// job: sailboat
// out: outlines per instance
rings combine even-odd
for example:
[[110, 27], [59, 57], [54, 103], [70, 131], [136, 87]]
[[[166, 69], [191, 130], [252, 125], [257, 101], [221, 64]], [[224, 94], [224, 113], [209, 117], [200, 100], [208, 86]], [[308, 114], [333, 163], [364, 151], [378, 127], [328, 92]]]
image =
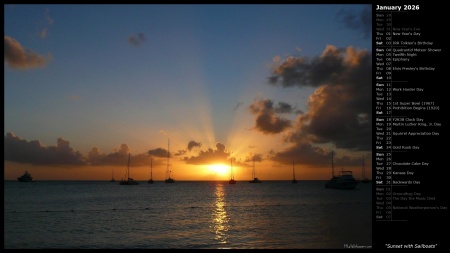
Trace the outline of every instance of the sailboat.
[[150, 169], [150, 179], [148, 181], [149, 184], [153, 184], [154, 182], [152, 178], [152, 160], [151, 158], [150, 163], [151, 161], [150, 166], [151, 164]]
[[362, 158], [362, 178], [361, 182], [364, 183], [369, 183], [370, 181], [365, 175], [364, 160], [364, 155]]
[[262, 181], [257, 178], [256, 175], [255, 167], [254, 158], [253, 160], [253, 167], [252, 176], [253, 180], [250, 180], [249, 183], [262, 183]]
[[114, 172], [112, 169], [112, 180], [111, 178], [110, 182], [115, 182], [114, 176]]
[[231, 158], [230, 167], [230, 171], [231, 177], [229, 181], [229, 184], [236, 184], [236, 182], [234, 178], [233, 170], [232, 165], [232, 160]]
[[139, 182], [134, 180], [134, 179], [130, 177], [130, 154], [129, 152], [128, 160], [127, 171], [125, 177], [126, 175], [126, 179], [122, 179], [119, 183], [121, 185], [138, 185], [139, 183]]
[[353, 177], [352, 172], [353, 171], [345, 171], [343, 170], [339, 171], [339, 175], [335, 177], [334, 170], [334, 164], [333, 159], [334, 153], [332, 150], [331, 154], [332, 158], [332, 177], [325, 185], [326, 188], [341, 189], [355, 189], [355, 188], [358, 183], [358, 181]]
[[293, 176], [292, 183], [295, 183], [293, 184], [297, 183], [297, 181], [295, 177], [294, 160], [293, 163]]
[[175, 179], [171, 178], [170, 175], [171, 171], [170, 170], [170, 165], [169, 161], [170, 157], [169, 147], [170, 143], [170, 140], [168, 140], [168, 145], [167, 158], [167, 162], [166, 177], [165, 182], [168, 183], [175, 183]]

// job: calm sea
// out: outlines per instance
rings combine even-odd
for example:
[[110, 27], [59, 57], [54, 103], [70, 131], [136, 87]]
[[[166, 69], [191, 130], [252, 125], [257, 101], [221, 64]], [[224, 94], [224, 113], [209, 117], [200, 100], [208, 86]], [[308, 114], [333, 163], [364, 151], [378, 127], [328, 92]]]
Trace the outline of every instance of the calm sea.
[[222, 248], [251, 249], [304, 249], [343, 248], [347, 245], [370, 247], [372, 243], [372, 184], [359, 184], [355, 190], [342, 190], [324, 188], [325, 181], [300, 181], [296, 184], [286, 181], [265, 181], [260, 184], [251, 184], [244, 180], [232, 186], [226, 182], [178, 182], [171, 184], [156, 181], [153, 185], [143, 181], [138, 185], [121, 185], [117, 182], [99, 181], [38, 181], [31, 183], [12, 181], [4, 181], [4, 249], [36, 249], [40, 248], [77, 249], [129, 249], [133, 248], [152, 249], [189, 249], [218, 249]]

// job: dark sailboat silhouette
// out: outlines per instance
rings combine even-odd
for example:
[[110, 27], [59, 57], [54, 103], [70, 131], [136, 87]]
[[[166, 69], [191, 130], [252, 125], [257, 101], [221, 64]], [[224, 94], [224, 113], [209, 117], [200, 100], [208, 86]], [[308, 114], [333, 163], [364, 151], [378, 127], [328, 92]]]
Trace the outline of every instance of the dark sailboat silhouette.
[[261, 183], [263, 182], [256, 177], [255, 162], [253, 158], [253, 167], [252, 176], [253, 180], [250, 180], [249, 183]]
[[361, 182], [364, 183], [368, 183], [371, 181], [366, 177], [365, 173], [364, 160], [364, 156], [362, 156], [362, 177]]
[[167, 158], [167, 162], [166, 177], [165, 182], [168, 183], [175, 183], [175, 179], [174, 179], [170, 177], [170, 173], [171, 173], [169, 160], [170, 158], [169, 145], [170, 147], [170, 140], [169, 138], [168, 143]]
[[232, 159], [231, 157], [230, 168], [230, 177], [229, 184], [236, 184], [236, 182], [234, 178], [234, 176], [232, 164]]
[[115, 182], [114, 175], [114, 170], [112, 170], [112, 180], [111, 178], [110, 182]]
[[352, 172], [353, 171], [345, 171], [343, 170], [339, 171], [339, 175], [335, 177], [334, 170], [334, 164], [333, 159], [334, 153], [332, 150], [331, 154], [332, 158], [332, 177], [325, 185], [326, 188], [341, 189], [355, 189], [355, 188], [358, 183], [358, 181], [353, 177]]
[[154, 182], [152, 178], [152, 158], [150, 161], [150, 179], [148, 181], [149, 184], [153, 184]]
[[128, 163], [127, 167], [126, 176], [125, 174], [126, 179], [122, 179], [119, 183], [121, 185], [138, 185], [139, 183], [139, 182], [134, 180], [134, 179], [130, 177], [130, 152], [128, 158]]
[[293, 163], [293, 176], [292, 183], [297, 183], [297, 181], [295, 177], [295, 171], [294, 164], [294, 160]]

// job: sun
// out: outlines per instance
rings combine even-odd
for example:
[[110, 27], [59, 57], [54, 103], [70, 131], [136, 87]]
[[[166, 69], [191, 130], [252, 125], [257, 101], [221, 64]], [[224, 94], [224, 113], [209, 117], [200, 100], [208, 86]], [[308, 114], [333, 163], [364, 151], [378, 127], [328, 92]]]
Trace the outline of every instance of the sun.
[[229, 173], [229, 166], [222, 164], [211, 164], [213, 165], [209, 165], [209, 169], [213, 172], [219, 175], [224, 175]]

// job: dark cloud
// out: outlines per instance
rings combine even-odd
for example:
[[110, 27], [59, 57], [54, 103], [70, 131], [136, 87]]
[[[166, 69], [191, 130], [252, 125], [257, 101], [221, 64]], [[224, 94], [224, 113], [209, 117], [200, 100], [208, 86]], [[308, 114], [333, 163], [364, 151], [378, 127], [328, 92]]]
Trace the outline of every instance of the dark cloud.
[[135, 47], [138, 46], [146, 41], [145, 35], [143, 33], [139, 33], [135, 36], [133, 33], [128, 39], [128, 42], [133, 46]]
[[57, 138], [57, 146], [44, 147], [38, 140], [28, 141], [24, 140], [14, 135], [14, 133], [8, 132], [4, 138], [4, 160], [7, 160], [22, 163], [27, 163], [35, 165], [85, 165], [87, 162], [85, 158], [78, 152], [74, 152], [69, 142], [61, 138]]
[[370, 38], [372, 33], [372, 12], [371, 5], [367, 5], [360, 13], [355, 13], [351, 11], [345, 10], [343, 9], [337, 13], [336, 18], [338, 21], [342, 22], [349, 28], [362, 33], [364, 39]]
[[192, 141], [190, 141], [187, 146], [187, 150], [190, 151], [195, 147], [201, 147], [202, 144], [198, 142]]
[[285, 111], [287, 106], [292, 110], [288, 104], [280, 102], [278, 107], [274, 108], [272, 100], [266, 99], [260, 99], [262, 100], [257, 100], [252, 103], [249, 107], [250, 112], [255, 116], [255, 129], [259, 130], [265, 134], [274, 134], [282, 132], [291, 126], [291, 122], [289, 120], [281, 118], [276, 115], [277, 111]]
[[261, 154], [248, 154], [245, 159], [244, 162], [254, 162], [252, 161], [258, 162], [262, 162], [263, 160], [263, 155]]
[[210, 148], [209, 148], [205, 151], [200, 151], [200, 153], [196, 156], [192, 156], [183, 160], [185, 160], [187, 164], [201, 165], [205, 164], [220, 163], [227, 163], [227, 158], [229, 157], [229, 153], [226, 149], [224, 145], [220, 143], [216, 143], [216, 149], [214, 150]]
[[287, 103], [283, 102], [278, 102], [278, 106], [274, 108], [275, 112], [278, 113], [292, 113], [293, 109], [291, 105]]
[[[41, 165], [54, 166], [52, 165], [65, 166], [69, 165], [76, 166], [102, 166], [109, 165], [126, 166], [128, 161], [128, 155], [131, 151], [127, 144], [122, 144], [114, 152], [107, 154], [102, 154], [97, 147], [92, 148], [86, 158], [79, 152], [73, 150], [70, 146], [70, 142], [59, 137], [55, 146], [44, 147], [38, 140], [28, 141], [24, 140], [14, 134], [15, 133], [8, 132], [4, 138], [4, 160], [12, 161], [20, 163], [25, 163], [35, 165]], [[148, 154], [137, 154], [131, 156], [130, 166], [139, 166], [148, 165], [150, 158]]]
[[372, 121], [372, 107], [371, 78], [372, 74], [371, 53], [366, 50], [356, 50], [352, 47], [340, 49], [328, 44], [321, 56], [310, 59], [299, 57], [288, 57], [279, 65], [274, 67], [272, 75], [269, 79], [270, 84], [283, 87], [295, 86], [299, 87], [308, 86], [317, 87], [314, 93], [309, 97], [308, 110], [298, 116], [296, 124], [291, 132], [284, 139], [293, 145], [284, 151], [274, 154], [273, 159], [279, 161], [288, 162], [300, 156], [306, 163], [316, 164], [324, 158], [325, 151], [314, 147], [315, 144], [332, 144], [337, 148], [345, 149], [353, 151], [371, 151]]
[[148, 154], [154, 157], [167, 157], [168, 155], [168, 150], [161, 148], [155, 148], [157, 149], [150, 150], [149, 149]]
[[14, 69], [23, 70], [40, 67], [44, 67], [46, 65], [52, 60], [51, 54], [44, 56], [36, 54], [36, 53], [22, 47], [22, 45], [18, 41], [13, 38], [8, 36], [4, 36], [4, 61], [10, 68]]

